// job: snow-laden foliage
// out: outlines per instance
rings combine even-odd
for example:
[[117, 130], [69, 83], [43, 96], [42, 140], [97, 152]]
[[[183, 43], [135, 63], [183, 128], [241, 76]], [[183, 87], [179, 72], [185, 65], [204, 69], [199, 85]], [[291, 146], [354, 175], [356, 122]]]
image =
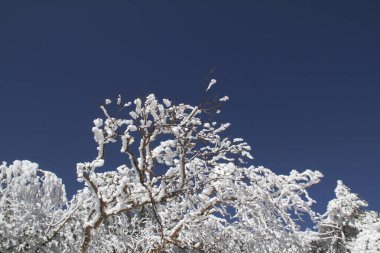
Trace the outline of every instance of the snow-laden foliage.
[[[0, 252], [261, 252], [307, 252], [312, 250], [311, 235], [301, 230], [298, 222], [307, 214], [313, 221], [319, 216], [310, 209], [314, 201], [308, 194], [307, 189], [320, 181], [322, 174], [317, 171], [307, 170], [303, 172], [293, 171], [288, 175], [278, 175], [266, 168], [251, 166], [251, 147], [241, 138], [228, 138], [226, 133], [230, 123], [218, 123], [212, 120], [228, 97], [216, 98], [211, 101], [206, 98], [207, 92], [217, 82], [213, 79], [207, 87], [205, 98], [196, 106], [175, 103], [167, 99], [158, 100], [153, 93], [145, 98], [138, 98], [131, 102], [126, 102], [119, 96], [114, 103], [108, 98], [101, 107], [103, 117], [95, 119], [92, 129], [98, 152], [94, 161], [77, 163], [77, 178], [85, 185], [70, 201], [66, 200], [64, 187], [60, 180], [52, 173], [39, 169], [37, 164], [26, 161], [15, 161], [11, 166], [1, 165]], [[356, 215], [356, 210], [366, 204], [348, 193], [344, 185], [337, 187], [337, 199], [330, 202], [327, 217], [320, 224], [320, 231], [328, 235], [317, 236], [322, 248], [340, 240], [340, 234], [324, 227], [334, 226], [342, 230]], [[119, 145], [121, 153], [125, 155], [125, 163], [115, 168], [107, 168], [107, 145]], [[370, 243], [376, 244], [378, 239], [367, 236], [379, 227], [373, 221], [370, 227], [361, 230], [356, 240], [365, 246], [345, 245], [345, 247], [365, 247]], [[362, 220], [368, 223], [369, 216]]]
[[356, 222], [356, 226], [358, 230], [357, 236], [351, 240], [348, 244], [347, 248], [352, 252], [380, 252], [380, 214], [373, 211], [365, 211], [359, 215], [358, 219]]
[[[300, 173], [293, 170], [289, 176], [278, 175], [262, 167], [246, 166], [247, 160], [252, 159], [250, 146], [240, 138], [231, 139], [221, 136], [231, 124], [211, 122], [209, 115], [219, 108], [224, 99], [195, 106], [174, 103], [166, 99], [161, 102], [152, 94], [143, 99], [135, 99], [133, 108], [123, 116], [113, 117], [105, 105], [101, 107], [105, 117], [94, 120], [93, 134], [98, 146], [98, 156], [94, 161], [77, 164], [78, 179], [84, 181], [86, 186], [86, 195], [83, 206], [84, 234], [82, 251], [102, 247], [106, 250], [176, 251], [239, 252], [299, 252], [307, 248], [303, 241], [297, 223], [292, 219], [305, 213], [315, 216], [310, 207], [314, 201], [307, 194], [306, 188], [318, 182], [322, 176], [319, 172], [307, 171]], [[104, 165], [106, 145], [119, 141], [122, 151], [130, 161], [111, 171], [100, 173], [96, 170]], [[122, 104], [118, 98], [118, 115], [123, 115], [124, 108], [132, 103]], [[110, 230], [110, 225], [119, 232], [122, 228], [123, 241]], [[129, 233], [125, 224], [129, 224], [134, 232]], [[108, 101], [107, 106], [112, 104]]]
[[362, 209], [368, 205], [365, 201], [361, 199], [339, 180], [335, 191], [336, 198], [332, 200], [328, 203], [327, 211], [324, 215], [324, 218], [318, 223], [319, 231], [316, 239], [313, 243], [314, 248], [313, 252], [329, 252], [333, 253], [350, 252], [380, 252], [380, 215], [375, 212], [369, 211], [365, 211]]
[[[4, 163], [0, 168], [0, 252], [34, 252], [43, 247], [47, 251], [57, 251], [61, 243], [59, 232], [67, 203], [64, 186], [59, 178], [53, 173], [39, 169], [37, 164], [26, 161], [16, 161], [8, 166]], [[54, 236], [54, 242], [51, 241]]]

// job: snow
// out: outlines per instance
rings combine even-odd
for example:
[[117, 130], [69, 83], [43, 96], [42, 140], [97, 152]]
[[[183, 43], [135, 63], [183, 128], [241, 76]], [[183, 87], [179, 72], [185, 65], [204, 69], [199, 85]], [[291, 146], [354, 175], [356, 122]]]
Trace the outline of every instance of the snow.
[[171, 101], [167, 99], [163, 99], [163, 102], [166, 107], [170, 107], [171, 105]]
[[[15, 161], [11, 164], [3, 163], [0, 167], [0, 252], [208, 252], [331, 252], [379, 252], [380, 238], [380, 216], [375, 212], [362, 210], [368, 205], [339, 180], [335, 190], [336, 198], [330, 201], [324, 215], [317, 214], [311, 207], [315, 202], [309, 194], [308, 189], [319, 182], [323, 176], [319, 171], [306, 170], [301, 172], [294, 170], [287, 175], [278, 175], [265, 167], [251, 165], [251, 146], [241, 138], [230, 138], [225, 132], [232, 124], [211, 122], [205, 105], [174, 104], [168, 99], [158, 100], [153, 93], [144, 98], [134, 99], [134, 109], [129, 101], [121, 107], [121, 96], [113, 106], [110, 99], [101, 108], [104, 116], [93, 121], [92, 134], [97, 145], [98, 155], [91, 161], [77, 163], [77, 178], [84, 186], [68, 201], [63, 183], [55, 174], [40, 169], [38, 164], [27, 161]], [[109, 158], [106, 146], [117, 143], [126, 160], [115, 168], [104, 165]], [[318, 225], [319, 231], [302, 231], [298, 223], [305, 216], [309, 216]], [[118, 110], [130, 110], [113, 116], [107, 109], [116, 105]], [[211, 79], [207, 91], [215, 84], [217, 80]], [[218, 100], [222, 102], [229, 100], [226, 96]]]
[[214, 79], [210, 79], [212, 80], [210, 81], [208, 86], [206, 90], [206, 92], [211, 89], [213, 85], [218, 81]]
[[227, 96], [225, 96], [221, 98], [220, 97], [219, 101], [224, 102], [229, 100], [229, 97]]

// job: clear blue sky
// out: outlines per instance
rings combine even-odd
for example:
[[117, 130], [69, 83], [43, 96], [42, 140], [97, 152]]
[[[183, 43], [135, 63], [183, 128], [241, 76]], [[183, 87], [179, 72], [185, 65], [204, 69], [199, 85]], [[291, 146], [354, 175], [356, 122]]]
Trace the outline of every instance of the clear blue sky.
[[337, 178], [341, 179], [370, 203], [370, 208], [379, 211], [380, 143], [380, 1], [339, 0], [329, 1], [313, 0], [203, 1], [100, 1], [96, 0], [80, 1], [38, 1], [0, 0], [0, 160], [28, 159], [37, 162], [44, 169], [53, 171], [63, 178], [70, 196], [80, 187], [75, 178], [75, 163], [89, 161], [96, 156], [96, 147], [91, 132], [92, 120], [100, 115], [98, 104], [108, 97], [114, 97], [120, 94], [130, 98], [152, 92], [159, 96], [194, 104], [202, 93], [204, 77], [213, 65], [217, 67], [214, 77], [219, 81], [214, 91], [231, 98], [219, 119], [232, 123], [231, 135], [243, 137], [253, 146], [254, 165], [263, 165], [279, 173], [287, 173], [291, 170], [318, 169], [326, 175], [321, 183], [312, 190], [312, 196], [318, 201], [317, 209], [322, 212], [333, 193]]

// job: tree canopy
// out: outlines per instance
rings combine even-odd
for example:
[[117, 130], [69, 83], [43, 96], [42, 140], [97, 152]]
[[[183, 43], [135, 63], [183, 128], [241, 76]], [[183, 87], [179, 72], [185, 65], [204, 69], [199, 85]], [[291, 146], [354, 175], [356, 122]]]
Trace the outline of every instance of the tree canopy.
[[[92, 130], [97, 147], [97, 154], [94, 161], [77, 163], [77, 178], [84, 186], [71, 199], [67, 199], [63, 183], [55, 174], [41, 169], [37, 164], [29, 161], [15, 161], [8, 166], [5, 162], [0, 168], [0, 252], [351, 252], [378, 252], [380, 243], [380, 219], [377, 213], [362, 210], [367, 204], [340, 181], [336, 189], [336, 199], [330, 201], [326, 214], [321, 215], [313, 211], [312, 205], [315, 201], [308, 194], [308, 188], [320, 181], [322, 174], [318, 171], [291, 171], [289, 175], [279, 175], [264, 167], [251, 165], [251, 147], [241, 138], [230, 137], [225, 133], [231, 124], [213, 121], [229, 97], [209, 98], [208, 91], [217, 82], [212, 79], [201, 101], [195, 106], [158, 98], [153, 94], [126, 103], [120, 95], [113, 103], [109, 98], [100, 106], [103, 116], [94, 120]], [[125, 163], [112, 169], [106, 166], [108, 145], [120, 145], [120, 152], [125, 155]], [[318, 231], [301, 229], [300, 222], [307, 215], [318, 226]]]

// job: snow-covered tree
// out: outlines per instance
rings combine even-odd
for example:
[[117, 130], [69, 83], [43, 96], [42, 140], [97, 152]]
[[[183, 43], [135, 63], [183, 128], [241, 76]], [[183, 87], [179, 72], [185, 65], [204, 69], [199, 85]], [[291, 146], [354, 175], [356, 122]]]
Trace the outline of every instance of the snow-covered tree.
[[331, 253], [352, 252], [380, 252], [380, 216], [376, 212], [362, 210], [368, 205], [365, 201], [360, 199], [358, 195], [354, 193], [339, 180], [335, 191], [336, 198], [332, 200], [328, 203], [327, 211], [324, 215], [324, 217], [318, 224], [319, 230], [317, 238], [313, 243], [313, 252], [327, 252]]
[[[251, 166], [251, 147], [241, 138], [229, 138], [226, 133], [230, 123], [218, 123], [214, 121], [227, 97], [210, 100], [207, 92], [217, 82], [212, 79], [199, 105], [193, 106], [157, 98], [153, 93], [144, 98], [138, 98], [131, 102], [125, 102], [120, 96], [113, 102], [108, 98], [100, 108], [103, 116], [94, 120], [92, 130], [97, 146], [97, 155], [94, 161], [77, 163], [77, 178], [85, 185], [67, 202], [63, 184], [54, 174], [40, 169], [37, 164], [26, 161], [17, 161], [9, 167], [5, 164], [0, 167], [1, 178], [0, 197], [0, 252], [6, 252], [307, 252], [312, 250], [310, 233], [305, 233], [300, 229], [299, 222], [305, 214], [313, 219], [317, 216], [310, 207], [315, 201], [308, 195], [307, 188], [319, 182], [322, 176], [321, 172], [308, 170], [301, 172], [293, 171], [288, 175], [278, 175], [266, 168]], [[320, 225], [322, 247], [336, 243], [339, 247], [342, 233], [356, 215], [356, 210], [366, 204], [349, 193], [341, 183], [337, 189], [337, 199], [330, 202], [327, 217]], [[120, 145], [120, 151], [125, 157], [125, 162], [114, 168], [107, 167], [107, 149], [108, 145]], [[377, 243], [376, 238], [366, 239], [370, 231], [366, 229], [356, 231], [358, 244], [352, 246], [344, 244], [346, 248]], [[375, 230], [379, 227], [375, 221], [370, 229]]]
[[63, 241], [59, 232], [65, 222], [65, 211], [67, 204], [65, 189], [60, 179], [53, 173], [39, 169], [37, 164], [26, 161], [16, 161], [8, 167], [5, 163], [0, 166], [0, 252], [35, 252], [43, 248], [45, 251], [58, 251]]
[[[215, 252], [300, 252], [306, 248], [297, 224], [293, 219], [303, 213], [314, 214], [310, 207], [313, 201], [307, 194], [306, 188], [318, 182], [322, 176], [319, 172], [307, 171], [301, 173], [294, 171], [288, 176], [278, 175], [262, 167], [247, 166], [247, 160], [252, 159], [250, 146], [240, 138], [223, 137], [223, 132], [231, 125], [227, 123], [219, 124], [211, 120], [214, 113], [219, 113], [221, 105], [228, 97], [208, 102], [204, 99], [199, 105], [175, 104], [167, 99], [159, 100], [152, 94], [143, 99], [134, 100], [132, 109], [126, 110], [132, 106], [132, 102], [124, 103], [120, 97], [116, 100], [117, 116], [113, 116], [108, 108], [112, 104], [109, 99], [101, 107], [105, 118], [94, 119], [93, 136], [98, 145], [98, 155], [95, 160], [85, 163], [78, 163], [77, 170], [79, 180], [84, 181], [86, 186], [83, 199], [83, 242], [81, 248], [83, 252], [102, 247], [107, 251], [130, 250], [139, 250], [149, 252], [200, 251]], [[97, 172], [98, 168], [105, 165], [105, 146], [118, 141], [121, 145], [120, 151], [125, 154], [129, 162], [106, 172]], [[209, 88], [215, 83], [211, 81]]]
[[365, 211], [359, 215], [356, 225], [358, 232], [357, 236], [348, 243], [347, 248], [352, 252], [366, 252], [371, 253], [380, 252], [380, 214], [376, 212], [372, 211]]

